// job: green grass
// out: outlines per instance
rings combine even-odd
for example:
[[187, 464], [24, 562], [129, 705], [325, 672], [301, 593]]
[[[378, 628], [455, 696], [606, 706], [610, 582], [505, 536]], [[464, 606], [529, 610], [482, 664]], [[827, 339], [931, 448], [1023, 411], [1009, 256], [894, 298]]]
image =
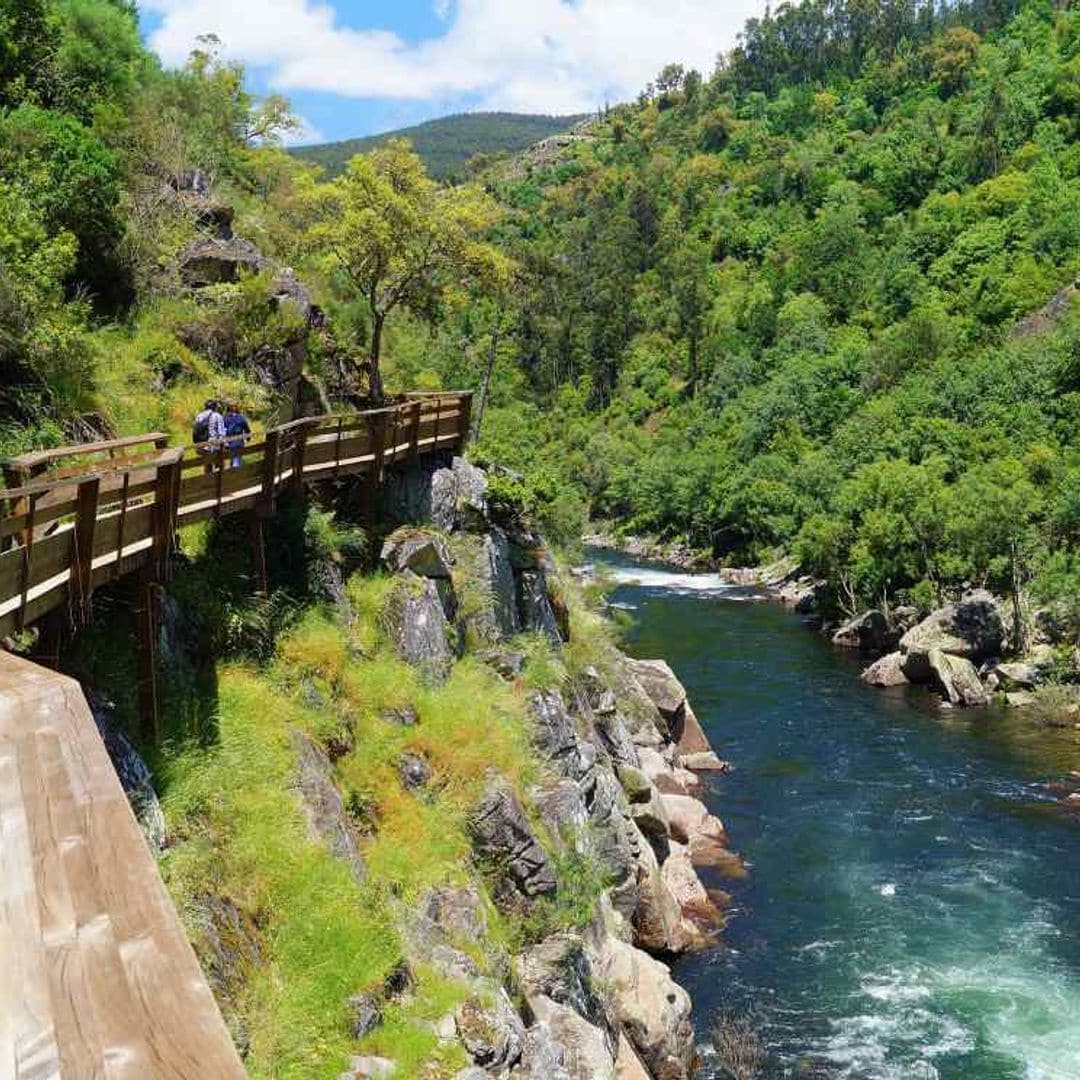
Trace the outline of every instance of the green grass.
[[303, 815], [290, 786], [296, 762], [289, 744], [288, 726], [305, 727], [303, 711], [248, 668], [226, 668], [220, 672], [221, 715], [218, 744], [210, 751], [187, 751], [164, 765], [168, 780], [164, 808], [178, 841], [162, 864], [167, 882], [180, 909], [192, 917], [200, 895], [210, 887], [256, 917], [267, 954], [265, 964], [251, 972], [242, 1010], [252, 1046], [247, 1066], [254, 1077], [336, 1077], [353, 1045], [347, 1026], [346, 1001], [353, 992], [382, 982], [402, 954], [390, 912], [376, 884], [358, 885], [347, 866], [309, 836]]
[[[562, 685], [568, 675], [560, 656], [538, 635], [524, 635], [514, 644], [527, 654], [527, 677], [509, 684], [474, 656], [459, 660], [443, 685], [429, 685], [393, 653], [382, 632], [386, 604], [391, 601], [396, 579], [379, 575], [351, 578], [347, 586], [353, 617], [342, 622], [330, 608], [310, 607], [279, 637], [264, 667], [222, 663], [217, 670], [218, 705], [214, 743], [172, 742], [157, 758], [164, 808], [173, 838], [162, 873], [198, 947], [205, 930], [201, 901], [209, 894], [232, 902], [257, 934], [262, 956], [245, 964], [222, 1003], [233, 1029], [245, 1031], [251, 1047], [246, 1065], [254, 1078], [336, 1078], [351, 1053], [375, 1053], [395, 1060], [399, 1076], [450, 1077], [467, 1063], [459, 1043], [440, 1044], [432, 1025], [460, 1005], [469, 988], [420, 966], [410, 995], [383, 1005], [384, 1022], [358, 1045], [348, 1027], [347, 1001], [360, 990], [378, 989], [404, 952], [397, 927], [403, 915], [433, 886], [475, 881], [467, 820], [494, 769], [521, 793], [541, 777], [530, 743], [526, 693], [532, 688]], [[490, 931], [480, 943], [460, 942], [484, 971], [500, 970], [508, 950], [591, 918], [602, 883], [584, 859], [555, 853], [556, 868], [565, 885], [553, 901], [537, 906], [528, 919], [502, 917], [481, 888]], [[293, 787], [296, 762], [289, 730], [298, 729], [335, 751], [335, 777], [353, 821], [361, 830], [366, 877], [358, 884], [348, 867], [312, 837]], [[431, 778], [419, 791], [405, 788], [398, 769], [403, 753], [419, 754], [430, 764]], [[416, 723], [400, 723], [407, 712]]]

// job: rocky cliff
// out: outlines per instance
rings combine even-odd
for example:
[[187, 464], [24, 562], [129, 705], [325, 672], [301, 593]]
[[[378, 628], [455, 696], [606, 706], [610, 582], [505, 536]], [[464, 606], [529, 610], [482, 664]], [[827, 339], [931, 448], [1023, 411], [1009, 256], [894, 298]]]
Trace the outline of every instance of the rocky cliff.
[[[678, 680], [662, 660], [632, 660], [606, 642], [556, 687], [527, 690], [530, 658], [521, 645], [531, 633], [572, 651], [576, 645], [552, 559], [543, 542], [521, 519], [494, 512], [486, 497], [486, 476], [461, 458], [437, 468], [411, 466], [392, 476], [383, 499], [385, 515], [400, 525], [382, 544], [381, 563], [396, 578], [383, 614], [395, 649], [429, 681], [443, 680], [466, 649], [477, 652], [526, 695], [535, 775], [522, 787], [492, 769], [470, 819], [472, 854], [469, 885], [435, 889], [401, 916], [410, 965], [433, 965], [467, 990], [463, 1002], [440, 1023], [440, 1037], [461, 1042], [472, 1063], [459, 1077], [508, 1076], [526, 1078], [687, 1077], [695, 1055], [690, 1003], [662, 959], [712, 943], [722, 924], [722, 912], [697, 875], [701, 865], [739, 870], [722, 825], [699, 800], [701, 773], [725, 767], [711, 750]], [[565, 867], [591, 867], [602, 885], [576, 921], [510, 955], [499, 976], [482, 974], [474, 956], [487, 950], [485, 904], [527, 922], [539, 905], [576, 886]], [[345, 1077], [396, 1075], [397, 1063], [382, 1057], [356, 1056]], [[386, 1002], [375, 993], [360, 1003], [362, 1030], [372, 1031]], [[403, 785], [426, 783], [423, 761], [403, 762]]]

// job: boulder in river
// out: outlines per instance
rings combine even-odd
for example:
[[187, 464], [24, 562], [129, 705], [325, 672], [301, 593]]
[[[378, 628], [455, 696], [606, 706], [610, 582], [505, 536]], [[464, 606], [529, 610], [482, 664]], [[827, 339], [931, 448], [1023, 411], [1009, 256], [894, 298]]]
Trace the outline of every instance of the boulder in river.
[[870, 685], [880, 687], [893, 687], [907, 684], [910, 680], [904, 672], [903, 665], [904, 656], [899, 652], [894, 652], [880, 658], [868, 667], [862, 674], [861, 678]]
[[860, 614], [851, 619], [833, 633], [832, 642], [835, 646], [856, 649], [866, 652], [881, 652], [886, 646], [889, 636], [889, 626], [885, 615], [880, 611], [875, 609]]
[[930, 652], [936, 649], [948, 655], [974, 661], [982, 660], [999, 653], [1004, 639], [1004, 626], [996, 599], [984, 589], [967, 594], [962, 600], [939, 609], [905, 633], [900, 642], [903, 672], [912, 682], [930, 682], [934, 675], [929, 659]]
[[988, 699], [988, 695], [979, 678], [978, 673], [971, 661], [963, 657], [956, 656], [935, 648], [930, 650], [927, 659], [935, 680], [944, 692], [949, 702], [955, 705], [974, 706], [986, 705]]
[[1023, 662], [1013, 662], [1009, 663], [1000, 663], [995, 666], [992, 673], [996, 678], [1000, 687], [1005, 691], [1032, 690], [1043, 680], [1043, 672], [1035, 664]]

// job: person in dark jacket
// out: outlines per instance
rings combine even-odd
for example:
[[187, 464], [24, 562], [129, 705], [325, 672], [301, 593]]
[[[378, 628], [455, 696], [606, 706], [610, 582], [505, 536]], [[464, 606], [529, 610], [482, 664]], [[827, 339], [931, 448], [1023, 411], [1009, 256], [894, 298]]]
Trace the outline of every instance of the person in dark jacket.
[[214, 456], [225, 435], [224, 422], [219, 403], [216, 399], [208, 399], [204, 404], [203, 410], [198, 413], [193, 424], [192, 441], [196, 446], [199, 454], [203, 456], [205, 472], [209, 473], [214, 470]]
[[234, 402], [230, 402], [226, 405], [223, 420], [224, 433], [226, 440], [226, 447], [229, 453], [229, 467], [235, 468], [241, 464], [241, 451], [251, 435], [251, 429], [247, 418], [241, 413], [238, 405]]

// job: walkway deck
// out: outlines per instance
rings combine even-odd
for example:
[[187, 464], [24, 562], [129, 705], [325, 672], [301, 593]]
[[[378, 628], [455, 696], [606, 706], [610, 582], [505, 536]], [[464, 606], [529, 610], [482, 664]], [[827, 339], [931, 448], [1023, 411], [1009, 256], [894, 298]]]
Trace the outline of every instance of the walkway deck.
[[[78, 683], [0, 649], [0, 1080], [231, 1080], [245, 1073], [108, 756]], [[7, 488], [0, 491], [0, 636], [25, 627], [46, 613], [66, 610], [76, 623], [87, 617], [93, 587], [135, 571], [164, 580], [178, 525], [246, 510], [266, 528], [280, 490], [352, 473], [367, 475], [373, 493], [388, 463], [441, 450], [459, 450], [469, 429], [469, 394], [419, 395], [383, 410], [297, 421], [269, 431], [264, 441], [247, 447], [239, 468], [205, 472], [206, 457], [189, 448], [167, 449], [160, 434], [32, 456], [6, 463]]]
[[238, 1078], [246, 1075], [102, 742], [78, 683], [0, 650], [0, 1074], [5, 1080], [195, 1078]]

